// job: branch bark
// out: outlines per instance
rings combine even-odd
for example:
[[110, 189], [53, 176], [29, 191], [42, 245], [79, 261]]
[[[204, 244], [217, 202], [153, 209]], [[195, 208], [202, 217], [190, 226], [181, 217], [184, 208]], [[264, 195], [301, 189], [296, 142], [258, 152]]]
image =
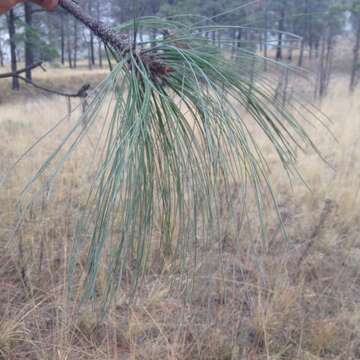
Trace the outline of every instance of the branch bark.
[[37, 63], [30, 65], [24, 68], [20, 69], [15, 72], [12, 72], [0, 74], [0, 79], [7, 78], [12, 78], [17, 76], [23, 73], [25, 73], [38, 67], [42, 67], [42, 62], [37, 62]]
[[[73, 93], [68, 93], [56, 90], [50, 89], [35, 83], [32, 81], [20, 75], [30, 70], [32, 70], [38, 67], [42, 67], [42, 62], [38, 62], [27, 67], [20, 69], [13, 73], [13, 72], [0, 74], [0, 79], [11, 78], [21, 80], [34, 87], [38, 89], [55, 95], [67, 97], [72, 98], [78, 97], [83, 98], [87, 97], [87, 93], [91, 86], [88, 84], [83, 85], [77, 92]], [[44, 72], [46, 70], [43, 68]]]
[[24, 77], [20, 75], [13, 75], [13, 77], [15, 77], [38, 89], [54, 95], [61, 96], [69, 98], [86, 98], [88, 95], [88, 91], [90, 88], [90, 84], [86, 84], [81, 87], [77, 92], [73, 93], [69, 93], [51, 89], [42, 86], [37, 84], [32, 81], [28, 80]]
[[103, 22], [97, 20], [91, 16], [85, 13], [82, 9], [77, 3], [72, 0], [59, 0], [59, 5], [63, 8], [84, 24], [86, 26], [97, 36], [106, 44], [112, 47], [112, 48], [120, 53], [127, 49], [128, 45], [128, 35], [117, 32]]

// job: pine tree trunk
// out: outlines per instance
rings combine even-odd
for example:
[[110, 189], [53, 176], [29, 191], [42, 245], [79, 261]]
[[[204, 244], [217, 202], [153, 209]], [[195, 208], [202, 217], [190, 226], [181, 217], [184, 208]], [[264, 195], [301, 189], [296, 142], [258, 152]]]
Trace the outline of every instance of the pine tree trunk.
[[[98, 40], [98, 53], [99, 67], [101, 68], [103, 67], [102, 50], [102, 42], [99, 38]], [[96, 0], [96, 13], [97, 19], [99, 22], [101, 18], [101, 14], [100, 1], [98, 0]]]
[[67, 44], [67, 53], [69, 68], [73, 68], [72, 55], [72, 49], [71, 38], [71, 34], [69, 30], [69, 23], [67, 23], [67, 26], [68, 30], [66, 42]]
[[78, 23], [76, 19], [74, 21], [74, 50], [73, 67], [76, 68], [77, 68], [78, 49]]
[[303, 38], [301, 41], [300, 52], [298, 62], [298, 66], [301, 67], [303, 66], [304, 55], [305, 45], [305, 41]]
[[293, 50], [292, 45], [291, 43], [288, 49], [288, 56], [287, 58], [289, 62], [291, 62], [293, 58]]
[[325, 77], [325, 95], [327, 94], [329, 87], [332, 73], [333, 63], [333, 57], [334, 39], [333, 35], [330, 33], [328, 34], [327, 43], [326, 63], [325, 72], [326, 76]]
[[277, 60], [281, 60], [283, 56], [282, 55], [283, 36], [283, 33], [285, 25], [285, 4], [281, 7], [280, 17], [278, 29], [278, 38], [277, 45], [276, 58]]
[[95, 56], [94, 41], [94, 37], [91, 31], [90, 36], [90, 44], [89, 42], [90, 49], [89, 49], [90, 51], [89, 56], [90, 54], [90, 59], [91, 67], [95, 65]]
[[242, 29], [239, 29], [237, 35], [237, 47], [239, 48], [241, 47], [242, 35]]
[[[16, 46], [16, 42], [15, 38], [16, 34], [15, 27], [15, 17], [14, 10], [12, 9], [8, 12], [7, 17], [7, 21], [9, 37], [10, 46], [11, 64], [11, 70], [13, 74], [17, 71], [17, 67]], [[19, 79], [15, 77], [12, 77], [12, 89], [15, 90], [19, 90], [20, 88]]]
[[[94, 39], [94, 35], [92, 31], [90, 31], [90, 40], [89, 44], [90, 50], [90, 59], [91, 67], [95, 65], [95, 52]], [[88, 7], [89, 16], [90, 15], [92, 15], [93, 11], [92, 11], [93, 9], [92, 4], [92, 0], [89, 0]]]
[[32, 16], [33, 14], [32, 7], [31, 3], [27, 2], [24, 3], [25, 25], [25, 67], [29, 69], [26, 70], [26, 79], [30, 81], [32, 80], [32, 72], [29, 68], [33, 63], [34, 61], [33, 50], [32, 35], [31, 37], [32, 27]]
[[[312, 21], [309, 21], [308, 32], [309, 48], [309, 60], [312, 60], [313, 48], [313, 32]], [[311, 20], [311, 17], [310, 18]]]
[[71, 36], [72, 32], [70, 28], [71, 18], [70, 20], [68, 16], [66, 19], [66, 47], [67, 57], [69, 65], [70, 70], [71, 69], [73, 68], [72, 53], [73, 48], [71, 42]]
[[64, 16], [65, 15], [61, 14], [60, 19], [60, 30], [61, 54], [61, 64], [64, 65], [65, 65], [65, 39], [64, 22]]
[[318, 81], [316, 95], [317, 95], [321, 98], [325, 96], [326, 90], [326, 57], [327, 57], [326, 53], [327, 45], [326, 47], [327, 41], [327, 36], [324, 36], [321, 42], [320, 57], [319, 68], [318, 77]]
[[267, 1], [265, 1], [264, 6], [265, 6], [264, 19], [265, 28], [264, 37], [264, 50], [263, 54], [265, 59], [264, 62], [264, 71], [267, 71], [268, 67], [268, 62], [266, 58], [268, 57], [268, 36], [269, 18], [268, 14], [269, 16]]
[[350, 91], [354, 91], [357, 84], [359, 67], [360, 67], [359, 61], [360, 61], [359, 55], [360, 51], [360, 15], [358, 15], [357, 22], [356, 38], [355, 43], [353, 50], [353, 57], [351, 74], [350, 85]]
[[216, 42], [216, 31], [214, 30], [213, 29], [211, 33], [212, 35], [212, 42], [215, 46]]
[[99, 67], [102, 68], [103, 66], [102, 48], [102, 42], [100, 39], [98, 42], [98, 53]]
[[2, 48], [2, 44], [0, 44], [0, 66], [3, 67], [4, 67], [4, 54]]
[[232, 31], [231, 32], [231, 37], [232, 41], [231, 50], [231, 57], [233, 60], [235, 56], [236, 44], [236, 29]]

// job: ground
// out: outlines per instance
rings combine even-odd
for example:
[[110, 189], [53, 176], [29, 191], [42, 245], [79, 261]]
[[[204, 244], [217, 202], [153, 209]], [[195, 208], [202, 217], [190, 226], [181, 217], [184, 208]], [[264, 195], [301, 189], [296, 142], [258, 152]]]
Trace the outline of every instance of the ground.
[[[236, 221], [225, 216], [221, 219], [225, 229], [215, 243], [203, 249], [190, 296], [185, 296], [176, 284], [177, 273], [172, 272], [164, 259], [159, 265], [159, 254], [154, 254], [150, 270], [143, 280], [136, 298], [130, 303], [125, 282], [108, 317], [99, 317], [96, 304], [83, 304], [79, 311], [77, 298], [69, 299], [66, 295], [66, 265], [71, 239], [79, 210], [86, 197], [89, 181], [85, 169], [90, 147], [97, 135], [87, 138], [75, 156], [69, 160], [54, 186], [45, 181], [37, 203], [26, 212], [24, 225], [15, 231], [19, 216], [15, 206], [23, 187], [60, 140], [57, 136], [47, 138], [12, 170], [13, 165], [26, 148], [63, 116], [67, 116], [67, 103], [63, 98], [22, 94], [19, 99], [2, 91], [3, 102], [0, 106], [0, 181], [10, 174], [0, 188], [0, 359], [232, 359], [360, 359], [360, 216], [359, 212], [360, 168], [360, 111], [359, 92], [349, 96], [347, 89], [347, 80], [340, 73], [333, 80], [329, 95], [318, 105], [331, 120], [327, 129], [319, 125], [308, 128], [324, 159], [313, 153], [299, 154], [299, 168], [307, 185], [297, 179], [290, 183], [277, 159], [270, 151], [271, 178], [287, 233], [287, 238], [280, 232], [279, 221], [271, 206], [267, 209], [266, 220], [268, 232], [262, 237], [258, 226], [256, 206], [250, 201], [245, 212]], [[75, 89], [94, 76], [87, 71], [48, 70], [55, 78], [46, 78], [38, 69], [35, 78], [62, 88], [71, 83]], [[77, 110], [65, 120], [63, 132], [76, 121]], [[96, 79], [104, 75], [104, 70], [94, 70]], [[233, 184], [233, 196], [237, 200], [237, 186]], [[101, 291], [103, 285], [100, 279], [97, 291]], [[219, 262], [219, 247], [222, 255]]]

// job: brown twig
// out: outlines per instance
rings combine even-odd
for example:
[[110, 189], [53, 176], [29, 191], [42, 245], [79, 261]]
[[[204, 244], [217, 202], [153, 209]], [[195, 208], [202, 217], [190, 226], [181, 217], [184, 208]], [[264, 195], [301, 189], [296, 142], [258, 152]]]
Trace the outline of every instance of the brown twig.
[[21, 74], [26, 72], [27, 71], [32, 70], [38, 67], [42, 67], [43, 70], [46, 71], [42, 66], [42, 62], [38, 62], [24, 68], [20, 69], [15, 72], [12, 72], [0, 74], [0, 79], [7, 78], [16, 77]]
[[38, 89], [52, 94], [69, 98], [78, 98], [76, 97], [82, 98], [86, 98], [88, 95], [88, 91], [90, 88], [90, 84], [86, 84], [81, 87], [76, 93], [68, 93], [60, 91], [47, 88], [37, 84], [32, 81], [31, 81], [20, 75], [12, 75], [12, 76], [17, 78]]

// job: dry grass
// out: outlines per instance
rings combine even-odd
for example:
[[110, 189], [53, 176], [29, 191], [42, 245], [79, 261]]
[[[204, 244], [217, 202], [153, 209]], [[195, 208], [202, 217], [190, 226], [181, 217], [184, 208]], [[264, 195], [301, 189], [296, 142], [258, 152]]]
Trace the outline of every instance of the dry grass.
[[[205, 249], [196, 270], [197, 275], [191, 292], [186, 298], [173, 285], [178, 274], [169, 272], [165, 258], [162, 264], [155, 253], [151, 270], [144, 280], [138, 297], [129, 305], [127, 301], [127, 286], [126, 282], [109, 316], [101, 320], [87, 303], [78, 311], [76, 298], [70, 301], [65, 295], [65, 269], [69, 242], [90, 180], [84, 175], [89, 143], [84, 145], [67, 164], [63, 173], [54, 186], [47, 186], [27, 216], [24, 225], [18, 233], [13, 232], [16, 221], [15, 202], [22, 187], [59, 139], [50, 138], [19, 166], [0, 192], [0, 359], [19, 359], [227, 359], [360, 359], [360, 236], [359, 192], [360, 186], [360, 110], [359, 93], [349, 98], [343, 81], [339, 79], [321, 106], [333, 120], [332, 130], [336, 135], [338, 144], [323, 130], [311, 130], [316, 142], [333, 168], [328, 167], [314, 155], [300, 156], [299, 165], [312, 191], [297, 180], [290, 186], [276, 159], [270, 156], [273, 183], [278, 195], [281, 214], [290, 238], [285, 241], [279, 230], [279, 222], [270, 209], [266, 218], [269, 230], [265, 239], [261, 238], [256, 219], [256, 205], [249, 204], [246, 215], [241, 211], [242, 203], [237, 204], [239, 219], [235, 222], [223, 216], [224, 232], [213, 246]], [[66, 110], [65, 101], [54, 98], [39, 98], [35, 100], [25, 100], [18, 104], [0, 105], [0, 175], [5, 173], [25, 148], [56, 121]], [[233, 197], [238, 199], [235, 183]], [[99, 281], [98, 292], [104, 285]], [[65, 127], [75, 120], [69, 119]], [[219, 247], [222, 254], [219, 262]]]
[[[33, 72], [33, 82], [50, 90], [62, 91], [68, 93], [76, 93], [84, 84], [89, 84], [93, 87], [103, 79], [107, 73], [107, 68], [95, 68], [90, 71], [82, 64], [76, 69], [69, 69], [64, 67], [45, 64], [44, 66], [45, 72], [40, 68], [35, 69]], [[39, 90], [28, 84], [20, 80], [21, 90], [15, 93], [11, 91], [11, 79], [2, 79], [0, 82], [0, 104], [5, 104], [12, 102], [26, 101], [27, 98], [32, 97], [39, 94]], [[4, 68], [0, 68], [0, 72], [9, 72], [10, 68], [6, 67]], [[24, 66], [20, 63], [17, 68], [21, 68]], [[48, 95], [45, 91], [43, 94]]]

